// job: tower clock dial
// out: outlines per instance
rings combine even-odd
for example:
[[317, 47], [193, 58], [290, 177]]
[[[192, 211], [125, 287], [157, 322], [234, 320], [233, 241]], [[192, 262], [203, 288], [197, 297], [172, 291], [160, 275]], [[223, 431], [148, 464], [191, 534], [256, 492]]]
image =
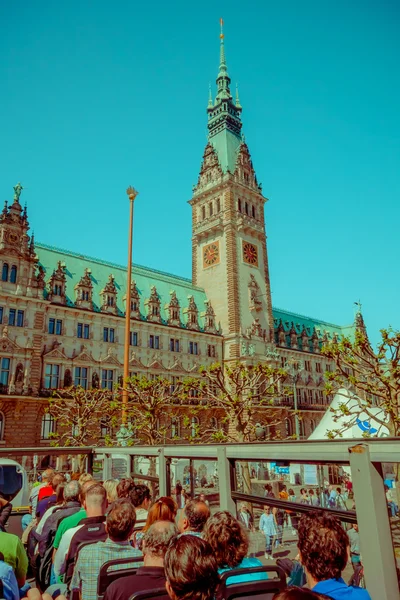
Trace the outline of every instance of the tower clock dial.
[[220, 261], [219, 242], [217, 241], [204, 246], [203, 251], [203, 267], [206, 268], [218, 264]]
[[258, 266], [258, 251], [257, 246], [251, 243], [247, 242], [243, 242], [243, 261], [248, 264], [255, 266]]

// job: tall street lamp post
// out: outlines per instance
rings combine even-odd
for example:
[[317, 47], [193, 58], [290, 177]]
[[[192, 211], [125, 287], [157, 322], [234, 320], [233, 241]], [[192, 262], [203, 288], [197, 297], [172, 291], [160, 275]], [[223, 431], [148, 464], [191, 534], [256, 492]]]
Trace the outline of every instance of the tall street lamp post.
[[121, 426], [117, 435], [117, 439], [120, 446], [127, 446], [131, 433], [130, 429], [127, 425], [128, 405], [128, 391], [125, 384], [129, 376], [129, 359], [130, 337], [131, 300], [132, 261], [133, 220], [134, 212], [134, 201], [138, 193], [131, 185], [126, 191], [130, 204], [130, 211], [128, 235], [128, 251], [127, 274], [126, 303], [125, 328], [124, 349], [124, 356], [123, 379], [124, 385], [122, 393], [122, 413]]
[[297, 382], [297, 377], [299, 373], [303, 368], [302, 362], [297, 361], [288, 361], [286, 369], [293, 379], [293, 392], [294, 400], [295, 422], [295, 427], [296, 439], [300, 440], [300, 424], [298, 414], [298, 404], [296, 384]]

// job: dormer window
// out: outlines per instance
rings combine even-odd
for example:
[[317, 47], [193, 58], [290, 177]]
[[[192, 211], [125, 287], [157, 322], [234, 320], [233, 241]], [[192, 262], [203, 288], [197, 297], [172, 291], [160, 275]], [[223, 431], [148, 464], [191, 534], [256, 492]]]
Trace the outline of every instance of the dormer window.
[[160, 299], [155, 286], [151, 286], [151, 292], [150, 297], [144, 302], [147, 307], [147, 317], [149, 321], [156, 322], [161, 322], [160, 311]]
[[187, 325], [188, 329], [195, 330], [199, 330], [198, 317], [198, 309], [193, 296], [192, 295], [188, 297], [189, 299], [189, 303], [188, 307], [184, 309], [184, 313], [187, 313], [188, 317]]
[[49, 292], [48, 295], [48, 300], [59, 303], [64, 304], [66, 303], [66, 285], [65, 264], [59, 261], [57, 265], [57, 269], [53, 271], [53, 272], [48, 283]]
[[175, 326], [180, 326], [180, 305], [174, 290], [170, 292], [171, 298], [169, 304], [166, 304], [164, 308], [168, 311], [169, 318], [168, 319], [168, 324]]
[[102, 298], [102, 303], [101, 310], [108, 313], [117, 314], [117, 288], [115, 284], [114, 276], [110, 273], [109, 278], [107, 283], [103, 289], [100, 294]]
[[76, 299], [76, 305], [88, 309], [92, 309], [92, 294], [93, 286], [91, 278], [91, 270], [86, 267], [84, 274], [81, 278], [79, 282], [75, 287]]

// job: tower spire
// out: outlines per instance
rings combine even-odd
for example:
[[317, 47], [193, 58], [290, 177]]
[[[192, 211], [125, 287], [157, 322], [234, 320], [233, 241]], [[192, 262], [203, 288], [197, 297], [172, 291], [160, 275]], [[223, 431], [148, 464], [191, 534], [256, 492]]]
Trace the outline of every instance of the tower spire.
[[229, 85], [231, 81], [229, 77], [227, 67], [225, 55], [223, 25], [224, 23], [221, 17], [220, 22], [221, 31], [220, 29], [220, 59], [219, 70], [217, 78], [217, 84], [218, 88], [217, 95], [217, 100], [224, 99], [231, 99], [232, 97], [230, 92]]
[[213, 108], [212, 91], [211, 87], [211, 83], [209, 83], [209, 93], [208, 104], [208, 108]]

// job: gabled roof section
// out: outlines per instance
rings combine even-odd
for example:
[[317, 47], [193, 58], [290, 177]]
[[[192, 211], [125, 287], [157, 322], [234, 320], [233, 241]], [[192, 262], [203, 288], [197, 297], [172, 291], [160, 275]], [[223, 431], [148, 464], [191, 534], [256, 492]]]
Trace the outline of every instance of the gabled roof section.
[[[127, 279], [127, 272], [124, 266], [76, 253], [43, 244], [36, 244], [36, 250], [39, 260], [39, 265], [45, 270], [45, 280], [48, 280], [60, 260], [65, 265], [66, 287], [67, 306], [75, 307], [75, 288], [89, 268], [93, 289], [93, 310], [99, 313], [102, 302], [100, 294], [109, 280], [110, 275], [113, 275], [117, 295], [116, 300], [119, 315], [123, 315], [125, 311], [125, 304], [123, 300], [126, 293]], [[166, 324], [169, 316], [165, 306], [170, 300], [170, 293], [173, 289], [182, 309], [188, 305], [188, 296], [193, 296], [197, 305], [203, 305], [207, 299], [204, 289], [194, 286], [190, 279], [177, 276], [133, 264], [132, 273], [132, 278], [135, 282], [140, 297], [141, 319], [146, 321], [145, 310], [145, 300], [150, 298], [152, 286], [156, 286], [158, 294], [161, 300], [161, 311], [162, 323]]]
[[298, 336], [301, 336], [305, 328], [307, 335], [311, 337], [315, 328], [316, 331], [320, 340], [325, 336], [327, 336], [329, 340], [332, 340], [335, 334], [340, 337], [344, 336], [349, 337], [354, 330], [354, 325], [342, 326], [334, 324], [315, 318], [302, 315], [288, 311], [276, 308], [273, 308], [274, 326], [275, 330], [281, 329], [283, 328], [287, 335], [290, 331], [294, 329]]

